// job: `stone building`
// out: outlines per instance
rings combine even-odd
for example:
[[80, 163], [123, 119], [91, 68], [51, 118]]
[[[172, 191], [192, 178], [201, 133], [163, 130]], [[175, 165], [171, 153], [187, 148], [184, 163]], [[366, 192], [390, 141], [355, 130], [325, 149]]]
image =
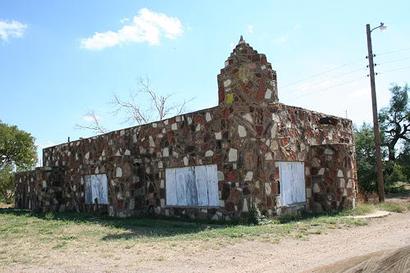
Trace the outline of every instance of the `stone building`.
[[331, 211], [354, 206], [357, 181], [353, 141], [352, 122], [349, 120], [283, 104], [278, 101], [278, 94], [276, 73], [264, 54], [260, 54], [241, 38], [217, 77], [219, 102], [218, 106], [169, 118], [164, 120], [120, 130], [43, 149], [43, 167], [16, 175], [16, 207], [45, 211], [62, 211], [66, 210], [89, 211], [99, 210], [113, 216], [130, 216], [151, 213], [167, 216], [182, 216], [201, 219], [227, 220], [246, 216], [251, 209], [258, 208], [261, 213], [270, 216], [301, 208], [311, 212]]

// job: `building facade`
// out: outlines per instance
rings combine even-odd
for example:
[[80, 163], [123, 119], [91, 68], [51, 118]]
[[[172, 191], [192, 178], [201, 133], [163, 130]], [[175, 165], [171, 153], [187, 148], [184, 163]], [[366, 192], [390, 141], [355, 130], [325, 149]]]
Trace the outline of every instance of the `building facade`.
[[241, 38], [217, 77], [219, 104], [215, 107], [181, 115], [159, 121], [120, 130], [43, 149], [43, 166], [31, 171], [16, 174], [16, 207], [45, 211], [101, 211], [113, 216], [133, 216], [149, 213], [167, 216], [184, 216], [197, 219], [228, 220], [247, 216], [252, 207], [266, 215], [271, 216], [301, 208], [316, 212], [337, 210], [354, 206], [357, 186], [357, 179], [352, 124], [349, 120], [283, 104], [278, 101], [276, 73], [264, 54], [260, 54]]

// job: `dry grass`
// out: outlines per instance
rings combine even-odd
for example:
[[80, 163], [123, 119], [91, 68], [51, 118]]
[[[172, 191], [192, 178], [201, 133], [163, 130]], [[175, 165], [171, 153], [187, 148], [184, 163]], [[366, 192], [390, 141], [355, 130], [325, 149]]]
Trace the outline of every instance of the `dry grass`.
[[[271, 221], [267, 224], [254, 226], [244, 225], [212, 224], [159, 219], [139, 219], [133, 218], [121, 219], [73, 213], [41, 214], [33, 214], [29, 212], [10, 209], [0, 209], [0, 266], [11, 266], [15, 264], [45, 264], [56, 256], [75, 254], [80, 250], [90, 251], [100, 258], [106, 257], [112, 259], [121, 258], [117, 254], [122, 251], [132, 251], [136, 252], [147, 247], [156, 246], [180, 252], [187, 244], [199, 250], [217, 248], [243, 240], [256, 240], [275, 243], [286, 237], [304, 239], [313, 234], [319, 234], [329, 229], [339, 229], [366, 224], [365, 220], [352, 219], [338, 215], [322, 216], [317, 217], [311, 216], [304, 219], [293, 219]], [[138, 259], [144, 259], [143, 252]]]

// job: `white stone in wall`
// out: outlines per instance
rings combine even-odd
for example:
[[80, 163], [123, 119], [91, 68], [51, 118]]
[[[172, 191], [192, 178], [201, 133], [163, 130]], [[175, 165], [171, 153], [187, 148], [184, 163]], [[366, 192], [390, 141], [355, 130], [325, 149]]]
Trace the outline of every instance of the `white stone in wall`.
[[246, 137], [247, 133], [245, 127], [240, 125], [238, 125], [238, 131], [239, 137]]
[[120, 131], [120, 136], [124, 136], [125, 135], [125, 131], [123, 130]]
[[340, 178], [339, 181], [339, 188], [345, 188], [345, 179], [344, 178]]
[[176, 117], [176, 122], [180, 122], [181, 121], [181, 117], [179, 116]]
[[227, 67], [229, 65], [229, 61], [225, 61], [224, 65], [225, 63], [225, 67]]
[[249, 122], [253, 124], [253, 119], [251, 114], [249, 113], [246, 114], [242, 116], [242, 117]]
[[221, 140], [222, 138], [222, 133], [220, 132], [216, 132], [215, 135], [215, 139], [217, 140]]
[[215, 154], [214, 153], [212, 150], [208, 150], [207, 152], [206, 150], [205, 157], [211, 157]]
[[313, 192], [315, 193], [319, 193], [320, 192], [320, 188], [318, 184], [316, 183], [314, 183], [313, 186]]
[[272, 191], [271, 188], [271, 187], [270, 183], [265, 183], [265, 192], [267, 196], [270, 196]]
[[237, 161], [237, 149], [231, 148], [230, 149], [228, 155], [228, 160], [229, 162], [233, 162]]
[[189, 162], [189, 160], [187, 156], [186, 155], [183, 159], [183, 162], [185, 166], [188, 166]]
[[43, 180], [42, 183], [43, 188], [46, 188], [47, 187], [47, 183], [46, 180]]
[[272, 95], [272, 91], [269, 89], [267, 89], [265, 93], [265, 99], [271, 99]]
[[210, 113], [208, 111], [205, 116], [206, 121], [208, 122], [212, 120], [212, 117]]
[[310, 168], [309, 167], [305, 167], [305, 175], [308, 176], [310, 175]]
[[324, 175], [325, 169], [323, 168], [321, 168], [318, 173], [318, 175]]
[[152, 173], [151, 172], [151, 171], [150, 167], [146, 167], [145, 173], [146, 172], [148, 174]]
[[163, 121], [164, 125], [168, 125], [168, 121], [169, 123], [168, 119], [167, 119]]
[[248, 171], [245, 176], [244, 181], [252, 181], [253, 177], [253, 172], [252, 171]]
[[346, 187], [343, 191], [343, 196], [347, 196], [347, 192]]
[[171, 126], [172, 131], [173, 130], [177, 130], [178, 128], [177, 123], [173, 123]]
[[272, 113], [272, 120], [277, 123], [281, 122], [280, 121], [280, 118], [278, 114], [274, 113]]
[[87, 160], [88, 160], [90, 155], [90, 154], [91, 153], [87, 152], [84, 157], [86, 161]]
[[145, 154], [146, 153], [146, 149], [144, 147], [140, 146], [139, 148], [140, 152], [140, 154]]
[[340, 177], [338, 178], [344, 177], [343, 172], [340, 168], [337, 173], [337, 177]]
[[131, 198], [133, 199], [130, 199], [128, 208], [131, 210], [133, 210], [135, 207], [135, 199]]
[[258, 190], [260, 187], [260, 182], [257, 180], [255, 183], [255, 186]]
[[248, 212], [249, 209], [248, 208], [247, 200], [246, 197], [243, 201], [242, 212]]
[[117, 178], [122, 177], [122, 169], [119, 167], [117, 167], [116, 170], [116, 176]]
[[196, 129], [195, 129], [197, 132], [201, 130], [201, 124], [197, 124]]
[[270, 152], [266, 153], [265, 154], [265, 160], [270, 161], [268, 160], [273, 160], [272, 153]]
[[169, 148], [167, 147], [166, 146], [163, 150], [163, 157], [168, 157], [169, 155]]
[[96, 173], [94, 174], [98, 174], [99, 172], [99, 167], [98, 166], [96, 167], [94, 172]]
[[232, 166], [232, 167], [235, 171], [237, 168], [237, 163], [233, 163]]
[[225, 88], [229, 86], [230, 85], [232, 81], [229, 79], [228, 79], [224, 81], [224, 86]]
[[325, 155], [333, 155], [334, 153], [334, 151], [332, 149], [326, 148], [324, 152]]
[[165, 207], [165, 199], [160, 199], [160, 201], [161, 207]]
[[218, 171], [217, 173], [218, 181], [223, 181], [224, 179], [224, 173], [222, 171]]
[[158, 163], [158, 168], [161, 169], [163, 168], [163, 163], [164, 162], [160, 161]]
[[311, 198], [312, 190], [311, 188], [306, 188], [306, 198]]
[[157, 128], [157, 123], [152, 123], [152, 126], [153, 128]]
[[155, 147], [155, 142], [152, 136], [149, 136], [149, 146], [151, 147]]
[[347, 188], [352, 188], [353, 186], [353, 180], [352, 179], [348, 179], [348, 181], [346, 187]]
[[277, 123], [273, 123], [271, 129], [271, 138], [276, 138], [278, 126], [277, 127]]
[[131, 153], [130, 150], [126, 149], [126, 152], [125, 150], [124, 155], [128, 156], [132, 154]]
[[270, 148], [272, 152], [276, 152], [278, 149], [278, 144], [276, 140], [272, 140], [270, 147]]
[[261, 67], [262, 70], [265, 70], [266, 68], [265, 64], [264, 66], [263, 64]]
[[178, 153], [174, 151], [173, 150], [172, 155], [174, 158], [179, 158], [179, 153]]
[[133, 134], [133, 143], [136, 143], [137, 141], [137, 135], [135, 134]]
[[225, 206], [224, 201], [225, 200], [219, 200], [219, 205], [220, 207], [224, 207]]
[[191, 117], [187, 117], [187, 120], [189, 125], [192, 124], [192, 118]]
[[160, 187], [161, 189], [165, 188], [165, 182], [162, 178], [160, 182]]

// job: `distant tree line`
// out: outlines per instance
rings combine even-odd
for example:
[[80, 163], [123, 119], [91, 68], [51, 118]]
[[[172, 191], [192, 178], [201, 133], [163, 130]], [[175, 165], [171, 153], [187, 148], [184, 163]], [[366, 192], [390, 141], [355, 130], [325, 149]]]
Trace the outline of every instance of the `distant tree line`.
[[[382, 143], [383, 170], [385, 185], [385, 190], [390, 191], [396, 189], [393, 187], [396, 182], [402, 182], [409, 183], [410, 179], [410, 116], [409, 89], [408, 85], [401, 86], [395, 85], [390, 89], [391, 95], [390, 104], [380, 110], [379, 119]], [[373, 128], [368, 124], [364, 123], [361, 127], [355, 129], [355, 139], [359, 185], [361, 191], [368, 192], [375, 192], [377, 188], [376, 181], [374, 142]]]
[[4, 202], [9, 203], [13, 201], [15, 186], [13, 174], [14, 171], [23, 171], [32, 169], [35, 165], [37, 159], [36, 154], [36, 148], [34, 143], [34, 139], [31, 134], [17, 128], [17, 126], [9, 125], [0, 121], [0, 202]]

